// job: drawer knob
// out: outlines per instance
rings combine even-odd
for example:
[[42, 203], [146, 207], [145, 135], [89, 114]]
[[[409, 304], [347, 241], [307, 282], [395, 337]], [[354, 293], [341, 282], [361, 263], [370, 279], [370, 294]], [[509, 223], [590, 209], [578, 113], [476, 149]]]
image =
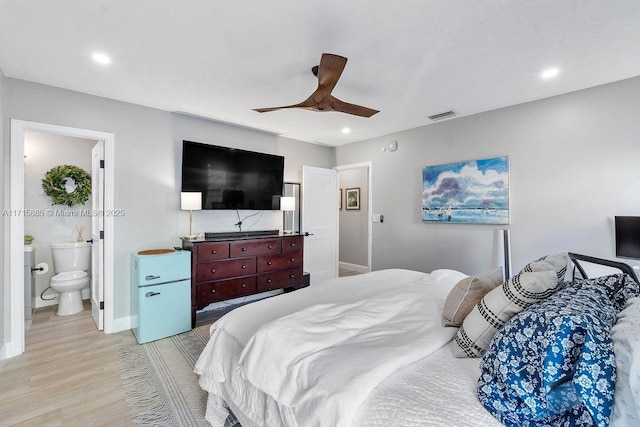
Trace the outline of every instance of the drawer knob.
[[295, 243], [291, 243], [290, 245], [291, 247], [295, 247]]
[[247, 251], [247, 248], [243, 247], [241, 250], [242, 252]]
[[296, 278], [295, 277], [294, 273], [293, 275], [292, 273], [289, 277], [292, 279]]
[[269, 284], [272, 283], [272, 279], [267, 279], [267, 281], [265, 281]]
[[272, 265], [272, 261], [268, 261], [267, 264], [267, 265], [271, 266], [269, 265]]
[[246, 269], [246, 265], [242, 265], [242, 269]]
[[274, 247], [272, 245], [268, 245], [268, 249], [272, 249]]
[[290, 260], [291, 262], [295, 262], [295, 258], [291, 258]]
[[242, 283], [241, 286], [243, 288], [247, 287], [246, 286], [246, 284]]
[[213, 294], [217, 291], [215, 289], [211, 289], [211, 294]]
[[211, 253], [215, 255], [216, 253], [217, 255], [217, 250], [212, 250]]
[[217, 271], [215, 269], [211, 269], [211, 273], [215, 273]]

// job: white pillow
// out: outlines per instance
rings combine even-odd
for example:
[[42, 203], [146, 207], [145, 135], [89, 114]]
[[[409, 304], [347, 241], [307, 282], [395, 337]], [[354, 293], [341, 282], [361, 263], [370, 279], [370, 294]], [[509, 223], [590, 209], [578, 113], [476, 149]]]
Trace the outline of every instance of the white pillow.
[[563, 281], [569, 260], [567, 254], [559, 254], [546, 256], [528, 264], [516, 275], [500, 286], [487, 293], [465, 318], [454, 339], [456, 346], [453, 347], [456, 357], [481, 357], [488, 347], [494, 334], [513, 316], [531, 305], [552, 295]]
[[533, 304], [551, 295], [557, 289], [558, 283], [556, 273], [550, 269], [546, 271], [521, 272], [500, 286], [487, 293], [468, 315], [464, 320], [454, 339], [456, 345], [452, 348], [456, 357], [481, 357], [488, 347], [495, 333], [513, 316]]
[[614, 405], [612, 420], [617, 425], [640, 425], [640, 297], [628, 299], [627, 307], [618, 314], [617, 323], [613, 326], [611, 333], [616, 361], [616, 377]]

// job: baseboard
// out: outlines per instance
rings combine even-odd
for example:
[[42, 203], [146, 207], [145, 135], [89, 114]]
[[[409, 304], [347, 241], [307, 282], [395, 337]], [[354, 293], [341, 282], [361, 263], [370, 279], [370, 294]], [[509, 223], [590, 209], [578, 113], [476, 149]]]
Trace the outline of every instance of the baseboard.
[[114, 319], [113, 328], [113, 333], [115, 333], [131, 329], [133, 324], [131, 316], [128, 316], [120, 318]]
[[0, 349], [0, 360], [3, 360], [11, 358], [19, 355], [22, 354], [21, 351], [17, 351], [16, 346], [10, 342], [8, 343], [4, 343]]
[[365, 273], [369, 272], [369, 268], [366, 266], [354, 264], [343, 262], [339, 262], [339, 268], [344, 270], [353, 271], [359, 273]]

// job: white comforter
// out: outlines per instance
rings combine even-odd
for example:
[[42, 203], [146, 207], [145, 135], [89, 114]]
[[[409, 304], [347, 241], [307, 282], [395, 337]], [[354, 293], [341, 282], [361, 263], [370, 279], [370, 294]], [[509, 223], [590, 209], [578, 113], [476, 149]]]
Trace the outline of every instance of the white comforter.
[[[199, 374], [201, 387], [209, 393], [206, 418], [214, 427], [223, 425], [228, 414], [227, 406], [233, 410], [244, 427], [278, 427], [295, 424], [295, 412], [248, 382], [239, 366], [240, 356], [251, 338], [260, 326], [316, 304], [352, 304], [364, 299], [368, 300], [388, 291], [422, 283], [436, 302], [442, 299], [454, 284], [466, 275], [457, 272], [441, 270], [428, 274], [403, 270], [386, 270], [377, 272], [334, 280], [239, 308], [226, 315], [212, 326], [210, 340], [197, 363], [195, 371]], [[376, 386], [357, 410], [352, 425], [366, 427], [406, 427], [451, 425], [459, 427], [500, 426], [499, 422], [482, 407], [476, 396], [476, 382], [479, 375], [479, 359], [457, 359], [451, 354], [451, 342], [426, 357], [399, 368]], [[638, 415], [640, 411], [640, 346], [637, 331], [640, 324], [640, 299], [635, 298], [621, 314], [612, 334], [620, 376], [616, 382], [615, 408], [611, 427], [629, 427], [638, 425]], [[324, 425], [332, 425], [331, 420], [325, 420]], [[362, 353], [368, 357], [372, 350]]]
[[240, 358], [240, 368], [250, 383], [292, 410], [292, 421], [299, 426], [349, 426], [357, 410], [377, 385], [399, 368], [424, 357], [441, 347], [453, 338], [457, 329], [441, 327], [441, 309], [448, 290], [443, 291], [442, 287], [423, 280], [352, 303], [342, 304], [317, 304], [271, 322], [261, 327], [249, 341]]
[[[422, 288], [427, 299], [439, 305], [436, 311], [439, 316], [445, 298], [452, 286], [467, 275], [451, 270], [437, 270], [430, 274], [404, 270], [384, 270], [363, 275], [331, 280], [300, 290], [239, 308], [228, 314], [212, 325], [212, 336], [196, 365], [195, 371], [200, 377], [200, 386], [209, 393], [206, 418], [213, 426], [221, 426], [227, 414], [227, 405], [235, 412], [244, 427], [255, 426], [278, 426], [295, 424], [295, 411], [253, 386], [246, 379], [238, 364], [241, 352], [261, 325], [318, 304], [352, 304], [389, 291], [399, 290], [413, 284]], [[455, 328], [446, 328], [446, 334], [454, 334]], [[375, 350], [363, 351], [363, 356], [368, 356]]]

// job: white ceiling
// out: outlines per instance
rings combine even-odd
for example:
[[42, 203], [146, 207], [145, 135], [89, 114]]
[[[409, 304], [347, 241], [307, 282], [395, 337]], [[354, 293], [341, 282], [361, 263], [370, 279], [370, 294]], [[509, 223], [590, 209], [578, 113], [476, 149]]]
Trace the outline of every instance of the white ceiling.
[[[640, 75], [640, 2], [636, 0], [538, 0], [534, 1], [484, 0], [449, 1], [405, 0], [379, 2], [368, 0], [281, 0], [263, 1], [150, 0], [142, 1], [120, 0], [0, 0], [0, 67], [8, 77], [23, 79], [171, 111], [186, 113], [276, 133], [286, 137], [335, 146], [429, 124], [428, 115], [454, 109], [458, 117], [548, 97]], [[382, 111], [369, 119], [333, 112], [286, 110], [260, 114], [251, 109], [292, 104], [305, 100], [316, 88], [316, 79], [310, 70], [325, 52], [346, 56], [350, 60], [332, 94], [339, 99]], [[561, 73], [553, 80], [543, 81], [539, 74], [549, 66], [560, 67]], [[90, 57], [99, 50], [112, 58], [110, 66], [97, 65]], [[342, 134], [342, 127], [351, 127], [351, 134]]]

